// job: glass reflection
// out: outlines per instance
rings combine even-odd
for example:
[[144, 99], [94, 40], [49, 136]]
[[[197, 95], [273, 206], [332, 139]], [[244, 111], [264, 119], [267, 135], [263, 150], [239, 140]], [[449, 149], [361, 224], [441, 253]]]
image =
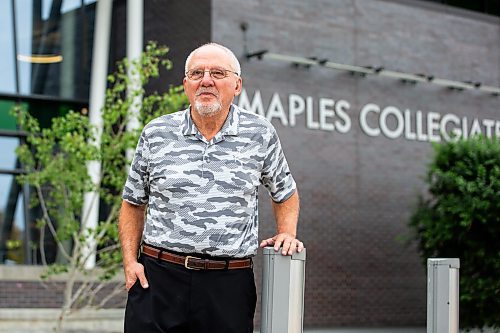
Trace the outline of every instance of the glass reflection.
[[[2, 150], [2, 154], [0, 154], [0, 169], [4, 169], [11, 170], [15, 168], [16, 160], [16, 155], [15, 151], [19, 144], [19, 139], [10, 137], [0, 137], [0, 146]], [[7, 188], [0, 181], [0, 193]]]
[[[68, 99], [75, 99], [84, 100], [88, 99], [88, 88], [90, 77], [91, 52], [95, 11], [95, 2], [85, 2], [81, 0], [17, 0], [14, 7], [15, 15], [11, 16], [12, 8], [7, 4], [11, 1], [1, 2], [1, 11], [3, 20], [2, 28], [5, 24], [6, 35], [11, 39], [10, 46], [7, 40], [0, 40], [0, 47], [10, 53], [12, 62], [17, 61], [19, 82], [19, 93], [23, 95], [46, 95]], [[12, 93], [15, 86], [15, 75], [0, 78], [0, 92], [8, 92]], [[11, 20], [15, 20], [15, 32]], [[17, 56], [13, 57], [17, 46]], [[9, 20], [11, 28], [7, 29]]]
[[[49, 126], [52, 117], [66, 113], [68, 109], [78, 110], [87, 106], [90, 78], [90, 72], [96, 0], [6, 0], [0, 2], [0, 93], [0, 130], [9, 137], [0, 137], [0, 263], [39, 263], [40, 255], [36, 245], [38, 241], [38, 230], [35, 226], [35, 222], [40, 213], [36, 208], [31, 209], [24, 205], [24, 200], [29, 201], [30, 193], [29, 185], [21, 186], [15, 181], [15, 175], [21, 168], [15, 154], [15, 149], [19, 144], [19, 138], [13, 137], [18, 131], [15, 122], [9, 114], [12, 105], [20, 99], [33, 116], [37, 117], [42, 127]], [[49, 258], [52, 263], [55, 259], [55, 255]], [[43, 239], [50, 244], [52, 239]]]
[[23, 204], [23, 194], [19, 192], [20, 188], [12, 175], [0, 175], [0, 184], [5, 185], [4, 190], [0, 191], [0, 263], [11, 264], [22, 264], [26, 262], [25, 248], [26, 230], [24, 221]]
[[0, 1], [0, 60], [0, 73], [3, 73], [0, 77], [0, 92], [11, 93], [16, 93], [15, 63], [13, 37], [13, 29], [11, 1]]

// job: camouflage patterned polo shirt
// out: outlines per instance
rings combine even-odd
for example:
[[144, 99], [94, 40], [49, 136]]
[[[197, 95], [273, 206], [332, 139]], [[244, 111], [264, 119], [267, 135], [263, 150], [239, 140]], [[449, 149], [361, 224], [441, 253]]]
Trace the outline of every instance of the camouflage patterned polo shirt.
[[285, 201], [295, 192], [296, 186], [291, 174], [275, 129], [265, 118], [232, 105], [224, 125], [212, 140], [208, 141], [204, 138], [193, 123], [189, 109], [157, 118], [146, 125], [141, 135], [123, 192], [123, 199], [135, 205], [148, 205], [143, 237], [146, 243], [182, 253], [199, 253], [224, 257], [245, 257], [255, 255], [258, 247], [258, 185], [263, 184], [275, 202]]

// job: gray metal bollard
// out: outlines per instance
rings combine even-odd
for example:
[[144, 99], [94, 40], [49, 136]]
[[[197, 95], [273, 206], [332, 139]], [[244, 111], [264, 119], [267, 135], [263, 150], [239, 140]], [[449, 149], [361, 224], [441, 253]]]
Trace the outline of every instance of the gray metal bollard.
[[428, 274], [427, 309], [427, 333], [458, 333], [459, 325], [459, 273], [460, 263], [459, 259], [454, 258], [450, 259], [432, 258], [427, 261]]
[[262, 275], [262, 303], [261, 326], [260, 333], [303, 333], [303, 328], [304, 295], [305, 273], [306, 249], [291, 256], [283, 256], [280, 251], [276, 253], [272, 247], [267, 247], [263, 249], [264, 259]]

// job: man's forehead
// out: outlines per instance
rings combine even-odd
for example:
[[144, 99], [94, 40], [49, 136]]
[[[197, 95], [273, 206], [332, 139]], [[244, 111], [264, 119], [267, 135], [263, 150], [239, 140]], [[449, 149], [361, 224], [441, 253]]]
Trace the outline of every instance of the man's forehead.
[[223, 64], [231, 65], [231, 58], [229, 54], [221, 48], [210, 45], [201, 47], [194, 52], [189, 64], [191, 66], [199, 64], [214, 64], [225, 65]]

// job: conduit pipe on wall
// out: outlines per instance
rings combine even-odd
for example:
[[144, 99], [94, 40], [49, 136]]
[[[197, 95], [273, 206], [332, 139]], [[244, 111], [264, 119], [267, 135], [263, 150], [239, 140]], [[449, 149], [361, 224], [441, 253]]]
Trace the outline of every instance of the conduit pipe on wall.
[[[109, 56], [109, 45], [112, 15], [112, 0], [98, 0], [96, 7], [96, 16], [95, 23], [91, 74], [89, 104], [89, 118], [92, 125], [96, 127], [95, 139], [92, 143], [99, 147], [101, 143], [101, 135], [103, 127], [103, 122], [101, 112], [105, 99], [105, 93], [107, 85], [107, 79]], [[99, 213], [99, 195], [98, 191], [85, 193], [82, 217], [82, 225], [84, 228], [95, 229], [98, 223]], [[90, 238], [83, 252], [83, 259], [85, 259], [85, 268], [90, 269], [95, 267], [96, 259], [96, 247], [95, 240]], [[93, 183], [99, 186], [101, 179], [101, 165], [100, 161], [92, 161], [88, 163], [87, 169]]]

